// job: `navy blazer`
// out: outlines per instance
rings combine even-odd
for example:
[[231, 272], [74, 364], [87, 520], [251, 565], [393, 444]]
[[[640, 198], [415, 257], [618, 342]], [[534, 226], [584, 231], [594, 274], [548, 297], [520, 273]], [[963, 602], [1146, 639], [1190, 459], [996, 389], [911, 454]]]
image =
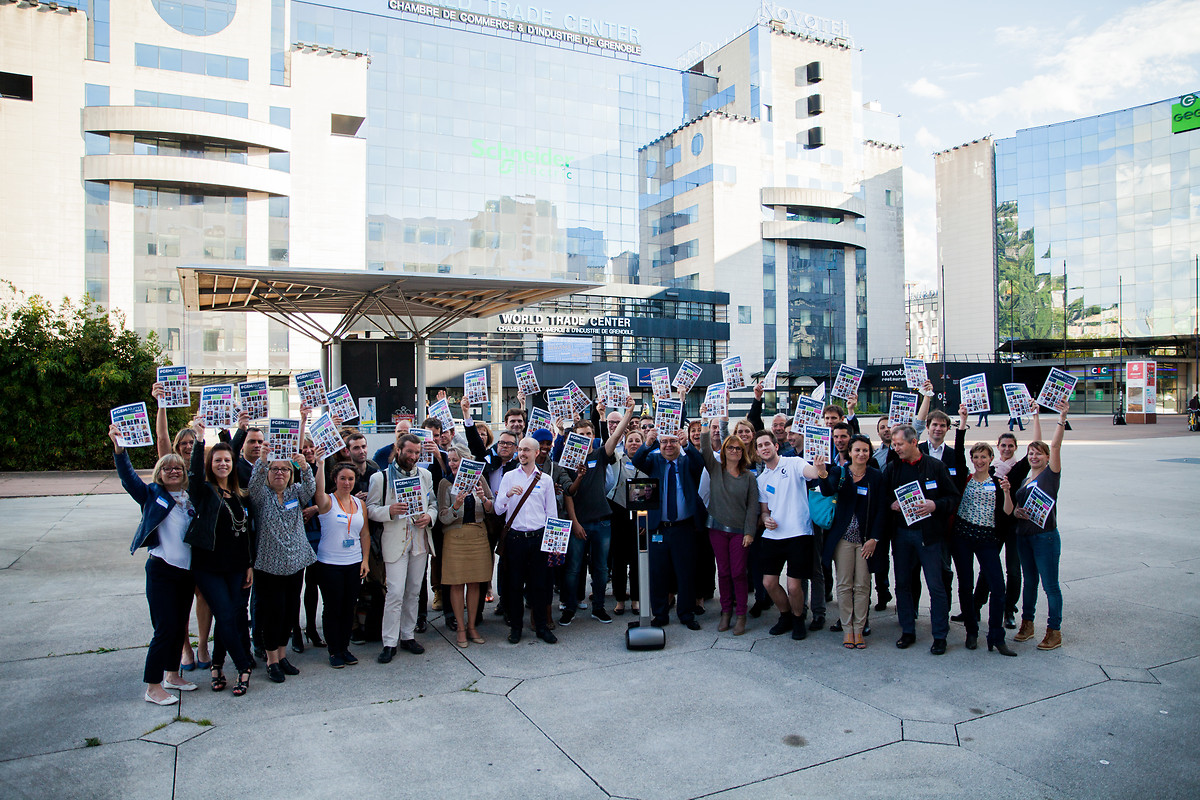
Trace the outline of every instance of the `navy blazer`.
[[[690, 498], [696, 515], [701, 513], [702, 503], [698, 494], [698, 477], [704, 470], [704, 459], [694, 447], [682, 448], [677, 461], [680, 467], [677, 471], [680, 486], [686, 497]], [[666, 501], [667, 469], [668, 462], [661, 454], [659, 448], [651, 448], [644, 445], [630, 457], [636, 469], [659, 480], [661, 503], [665, 505]], [[662, 508], [649, 510], [649, 524], [652, 529], [659, 527], [662, 520]]]
[[[166, 518], [175, 504], [174, 495], [156, 483], [144, 483], [133, 467], [127, 451], [114, 454], [114, 462], [123, 487], [126, 491], [142, 508], [142, 516], [130, 547], [131, 556], [141, 547], [153, 548], [159, 545], [157, 528]], [[192, 518], [184, 535], [184, 542], [190, 545], [193, 543], [196, 518]]]
[[[882, 485], [882, 472], [875, 468], [873, 460], [868, 465], [864, 478], [856, 484], [847, 471], [843, 481], [842, 476], [843, 468], [833, 464], [827, 464], [828, 476], [820, 481], [820, 489], [824, 496], [836, 496], [835, 516], [830, 531], [826, 534], [824, 548], [824, 561], [832, 560], [837, 544], [849, 526], [852, 516], [865, 505], [865, 513], [860, 518], [860, 532], [864, 542], [875, 537], [875, 533], [881, 526], [883, 513], [890, 507], [890, 499], [886, 503]], [[865, 499], [858, 492], [860, 486], [868, 490]], [[873, 570], [874, 556], [868, 560]], [[881, 546], [877, 540], [877, 549]]]

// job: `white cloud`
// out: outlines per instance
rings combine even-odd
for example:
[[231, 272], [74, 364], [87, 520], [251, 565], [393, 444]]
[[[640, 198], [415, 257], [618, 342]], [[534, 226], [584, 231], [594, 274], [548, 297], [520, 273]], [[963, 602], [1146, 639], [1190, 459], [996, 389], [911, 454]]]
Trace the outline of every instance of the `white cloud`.
[[920, 288], [931, 289], [937, 286], [936, 254], [936, 227], [935, 182], [932, 174], [933, 158], [924, 154], [911, 154], [913, 158], [921, 159], [928, 172], [907, 165], [903, 166], [905, 281], [921, 284]]
[[1123, 11], [1089, 33], [1073, 36], [1059, 43], [1042, 39], [1042, 55], [1034, 61], [1040, 72], [1022, 83], [973, 102], [957, 104], [962, 113], [977, 120], [990, 120], [1009, 113], [1030, 123], [1089, 115], [1101, 111], [1106, 100], [1134, 87], [1155, 92], [1151, 100], [1169, 91], [1169, 87], [1194, 83], [1197, 70], [1183, 62], [1200, 53], [1200, 3], [1195, 0], [1160, 0]]
[[924, 152], [932, 152], [940, 149], [941, 140], [936, 136], [926, 127], [922, 125], [914, 134], [914, 141]]
[[946, 91], [922, 76], [914, 82], [906, 84], [906, 88], [913, 94], [920, 97], [931, 99], [943, 99], [946, 95]]
[[1044, 37], [1044, 33], [1034, 26], [1002, 26], [995, 29], [995, 39], [998, 44], [1008, 47], [1029, 47], [1037, 45]]

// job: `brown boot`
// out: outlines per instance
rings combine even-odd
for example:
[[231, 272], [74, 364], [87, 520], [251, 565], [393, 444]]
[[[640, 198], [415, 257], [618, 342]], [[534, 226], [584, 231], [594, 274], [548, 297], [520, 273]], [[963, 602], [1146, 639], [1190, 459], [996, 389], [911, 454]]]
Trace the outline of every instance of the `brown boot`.
[[1023, 642], [1033, 638], [1035, 634], [1034, 625], [1032, 621], [1026, 620], [1022, 620], [1018, 631], [1014, 637], [1014, 641]]
[[1046, 651], [1060, 648], [1062, 644], [1061, 630], [1047, 628], [1043, 641], [1037, 647], [1037, 649]]
[[732, 612], [723, 612], [720, 617], [720, 620], [717, 629], [718, 632], [724, 632], [729, 630], [732, 616]]
[[738, 636], [743, 635], [746, 630], [746, 615], [738, 615], [734, 624], [733, 631], [733, 635]]

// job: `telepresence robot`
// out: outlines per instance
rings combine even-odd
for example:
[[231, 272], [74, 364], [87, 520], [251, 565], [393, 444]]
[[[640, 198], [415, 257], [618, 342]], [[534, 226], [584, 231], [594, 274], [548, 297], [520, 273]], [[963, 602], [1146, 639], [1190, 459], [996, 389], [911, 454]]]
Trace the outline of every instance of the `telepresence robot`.
[[648, 517], [648, 509], [659, 504], [659, 483], [656, 478], [631, 480], [627, 482], [627, 508], [636, 512], [636, 524], [638, 547], [640, 618], [629, 623], [626, 635], [627, 650], [658, 650], [665, 648], [665, 630], [651, 626], [652, 605], [650, 601], [650, 573], [648, 551], [650, 535]]

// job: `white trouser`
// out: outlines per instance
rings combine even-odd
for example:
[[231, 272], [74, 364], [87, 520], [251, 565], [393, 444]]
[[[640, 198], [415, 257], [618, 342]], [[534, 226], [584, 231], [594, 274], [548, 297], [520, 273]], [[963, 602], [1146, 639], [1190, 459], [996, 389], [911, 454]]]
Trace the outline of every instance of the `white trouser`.
[[382, 626], [383, 646], [396, 647], [399, 640], [413, 640], [417, 617], [419, 594], [428, 559], [427, 554], [413, 555], [411, 549], [394, 562], [386, 562], [386, 593]]

